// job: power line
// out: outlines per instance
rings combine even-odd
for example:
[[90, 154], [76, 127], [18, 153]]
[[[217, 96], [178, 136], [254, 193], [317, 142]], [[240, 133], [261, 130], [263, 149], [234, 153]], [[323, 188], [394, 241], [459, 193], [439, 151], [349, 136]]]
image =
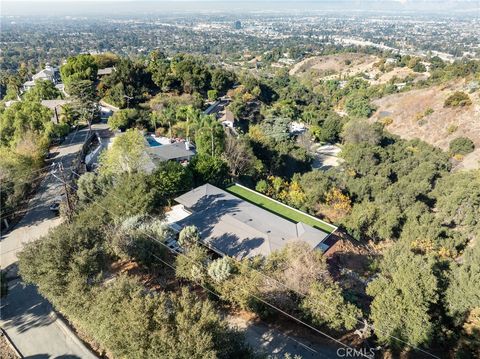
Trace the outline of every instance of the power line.
[[[320, 334], [338, 343], [347, 348], [354, 349], [346, 344], [336, 339], [316, 328], [289, 314], [285, 312], [280, 310], [281, 313], [295, 319], [298, 322], [302, 324]], [[203, 265], [201, 262], [197, 262], [192, 259], [185, 254], [171, 248], [167, 245], [150, 234], [146, 233], [146, 236], [165, 247], [169, 251], [177, 255], [183, 255], [191, 262], [200, 265], [203, 269]], [[93, 203], [112, 215], [112, 212], [107, 209], [99, 204], [98, 205], [97, 201], [93, 202]], [[278, 310], [275, 306], [263, 300], [259, 299], [260, 300], [275, 309]], [[51, 174], [61, 181], [63, 180], [54, 174]], [[361, 355], [367, 357], [365, 358], [371, 359], [370, 357], [361, 353]], [[75, 188], [69, 184], [65, 184], [73, 189]], [[90, 199], [94, 199], [90, 196], [85, 196]], [[118, 215], [115, 217], [120, 218]], [[152, 216], [149, 217], [153, 218]]]
[[[258, 273], [264, 277], [279, 284], [286, 289], [290, 291], [294, 292], [303, 297], [307, 297], [307, 294], [301, 292], [288, 286], [277, 279], [267, 275], [261, 271], [255, 268], [250, 267], [250, 269]], [[430, 356], [434, 358], [439, 358], [431, 353], [413, 345], [395, 336], [387, 335], [389, 337], [409, 346], [414, 349]], [[350, 315], [350, 318], [354, 319], [356, 322], [382, 334], [387, 334], [377, 330], [376, 331], [374, 325], [366, 323], [358, 318]], [[207, 244], [201, 241], [198, 241], [201, 245], [209, 249], [222, 256], [225, 256], [225, 253], [224, 253], [213, 246]], [[316, 301], [329, 310], [333, 309], [321, 301]], [[117, 196], [110, 194], [115, 198], [119, 200], [123, 201], [123, 203], [129, 205], [126, 201], [121, 199]], [[71, 171], [75, 176], [80, 177], [80, 175], [72, 170]], [[148, 214], [147, 216], [154, 220], [154, 217]], [[98, 185], [94, 184], [97, 188], [101, 188]], [[303, 254], [306, 255], [307, 253]]]
[[[204, 285], [200, 282], [195, 282], [196, 284], [201, 286], [201, 287], [221, 300], [225, 300], [220, 295]], [[284, 334], [285, 335], [286, 335], [288, 339], [292, 340], [301, 345], [305, 347], [309, 350], [321, 356], [323, 356], [323, 355], [314, 349], [303, 343], [299, 341], [289, 337], [288, 335]], [[175, 267], [173, 266], [169, 263], [163, 260], [159, 257], [152, 253], [152, 256], [172, 269], [175, 270]], [[169, 250], [173, 252], [172, 253], [178, 254], [177, 252], [171, 249]], [[290, 317], [289, 313], [285, 313], [286, 315]]]
[[[40, 175], [32, 179], [26, 179], [22, 181], [15, 181], [15, 184], [22, 183], [31, 182], [36, 179], [41, 178], [42, 175]], [[42, 171], [44, 171], [46, 169], [51, 168], [52, 165], [48, 165], [41, 168], [31, 171], [30, 174], [36, 173]], [[4, 180], [0, 181], [1, 182], [6, 180]]]

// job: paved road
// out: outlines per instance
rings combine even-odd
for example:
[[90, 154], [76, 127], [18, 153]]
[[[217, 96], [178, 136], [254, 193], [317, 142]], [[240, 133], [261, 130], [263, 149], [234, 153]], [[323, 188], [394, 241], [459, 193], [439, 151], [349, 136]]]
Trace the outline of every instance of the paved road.
[[[22, 249], [24, 244], [37, 239], [47, 234], [50, 228], [57, 226], [62, 220], [47, 208], [53, 203], [54, 199], [62, 194], [62, 182], [49, 173], [39, 187], [36, 195], [29, 201], [29, 209], [25, 215], [11, 232], [1, 236], [0, 262], [1, 268], [6, 268], [17, 260], [15, 255]], [[70, 134], [61, 145], [51, 150], [54, 153], [59, 153], [51, 160], [57, 163], [62, 163], [67, 172], [71, 167], [74, 160], [80, 151], [88, 133], [88, 129], [86, 128], [77, 131]]]
[[[303, 359], [339, 359], [343, 353], [341, 345], [328, 341], [324, 339], [314, 342], [306, 338], [291, 334], [288, 335], [280, 330], [273, 328], [261, 322], [250, 321], [239, 316], [227, 316], [227, 322], [232, 326], [244, 331], [246, 341], [256, 350], [271, 355], [275, 355], [279, 358], [283, 358], [284, 354], [298, 355]], [[359, 358], [355, 354], [352, 358]]]
[[35, 286], [30, 285], [26, 286], [22, 283], [20, 278], [16, 278], [9, 281], [9, 293], [1, 304], [1, 318], [0, 323], [22, 355], [26, 358], [44, 359], [49, 358], [79, 358], [92, 359], [96, 358], [76, 336], [65, 323], [56, 316], [49, 302], [39, 295]]
[[[40, 185], [36, 195], [31, 199], [27, 213], [11, 232], [1, 236], [0, 243], [0, 266], [8, 270], [9, 284], [9, 293], [6, 298], [2, 299], [0, 307], [0, 324], [4, 329], [22, 354], [26, 357], [37, 358], [96, 358], [62, 321], [56, 317], [49, 302], [39, 295], [34, 286], [25, 286], [17, 275], [16, 254], [23, 248], [24, 244], [38, 239], [47, 234], [50, 229], [61, 223], [61, 219], [53, 214], [48, 208], [55, 198], [62, 193], [62, 186], [61, 181], [49, 174]], [[62, 144], [52, 151], [58, 153], [52, 161], [62, 163], [67, 173], [77, 157], [88, 134], [88, 129], [82, 129], [70, 134]], [[94, 129], [106, 127], [102, 124], [94, 126]]]

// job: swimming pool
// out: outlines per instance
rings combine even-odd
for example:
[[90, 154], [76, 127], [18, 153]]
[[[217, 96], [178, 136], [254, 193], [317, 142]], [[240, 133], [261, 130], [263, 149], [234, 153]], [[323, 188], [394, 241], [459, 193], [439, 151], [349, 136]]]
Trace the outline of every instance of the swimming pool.
[[161, 143], [158, 142], [153, 138], [149, 136], [147, 136], [146, 139], [149, 144], [150, 147], [154, 147], [161, 146]]

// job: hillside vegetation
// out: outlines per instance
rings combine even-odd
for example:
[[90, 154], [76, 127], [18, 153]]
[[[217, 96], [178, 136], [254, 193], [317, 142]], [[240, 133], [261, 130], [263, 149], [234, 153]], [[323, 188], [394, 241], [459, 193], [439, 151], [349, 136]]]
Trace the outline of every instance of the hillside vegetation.
[[418, 138], [442, 149], [448, 151], [450, 142], [459, 137], [466, 137], [472, 140], [475, 145], [474, 151], [465, 155], [463, 159], [457, 156], [461, 161], [455, 168], [471, 169], [478, 168], [480, 159], [480, 96], [478, 91], [468, 94], [472, 104], [463, 106], [446, 106], [445, 102], [453, 94], [458, 91], [465, 91], [468, 82], [462, 79], [450, 82], [443, 85], [438, 85], [422, 89], [416, 89], [408, 92], [392, 94], [372, 102], [378, 108], [371, 120], [388, 123], [387, 130], [406, 139]]
[[310, 57], [296, 64], [290, 69], [289, 74], [298, 77], [315, 81], [344, 78], [355, 76], [362, 76], [372, 84], [384, 84], [394, 80], [402, 81], [408, 78], [412, 78], [416, 81], [428, 79], [429, 75], [427, 72], [420, 73], [407, 66], [403, 67], [398, 67], [392, 64], [385, 66], [384, 60], [377, 56], [368, 54], [350, 53], [341, 53], [339, 54]]

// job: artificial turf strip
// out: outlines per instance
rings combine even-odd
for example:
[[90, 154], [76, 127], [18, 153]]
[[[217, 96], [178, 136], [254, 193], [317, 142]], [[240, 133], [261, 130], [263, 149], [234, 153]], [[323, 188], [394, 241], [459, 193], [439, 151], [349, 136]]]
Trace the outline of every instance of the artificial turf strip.
[[301, 222], [328, 233], [332, 233], [335, 229], [334, 226], [315, 219], [291, 209], [286, 206], [264, 197], [252, 191], [236, 185], [232, 185], [225, 190], [245, 200], [262, 208], [278, 215], [286, 219], [296, 223]]

